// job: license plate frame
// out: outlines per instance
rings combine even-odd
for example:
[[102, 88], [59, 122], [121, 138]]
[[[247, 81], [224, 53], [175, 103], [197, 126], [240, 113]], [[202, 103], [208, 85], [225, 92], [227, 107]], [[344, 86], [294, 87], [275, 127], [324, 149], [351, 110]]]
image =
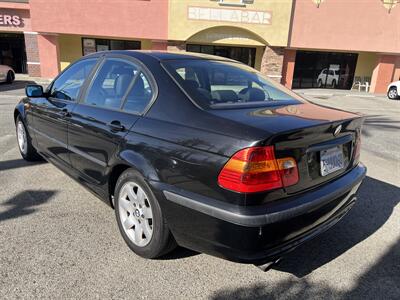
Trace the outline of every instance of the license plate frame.
[[344, 146], [340, 145], [339, 146], [331, 147], [331, 148], [320, 151], [320, 170], [321, 176], [326, 176], [338, 171], [344, 168], [345, 166], [344, 156], [343, 151], [343, 147]]

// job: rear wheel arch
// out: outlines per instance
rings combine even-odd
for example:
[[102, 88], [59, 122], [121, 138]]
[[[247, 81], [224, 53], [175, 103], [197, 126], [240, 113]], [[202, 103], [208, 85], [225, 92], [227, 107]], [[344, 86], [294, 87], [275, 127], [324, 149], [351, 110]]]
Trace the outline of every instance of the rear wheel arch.
[[115, 189], [118, 179], [122, 173], [126, 170], [133, 167], [127, 164], [117, 164], [111, 169], [110, 174], [108, 179], [108, 183], [109, 199], [111, 205], [114, 209], [114, 205], [112, 197], [114, 196]]
[[150, 165], [149, 162], [137, 153], [132, 151], [126, 151], [119, 154], [119, 156], [123, 159], [114, 164], [111, 169], [109, 173], [108, 180], [108, 188], [111, 207], [115, 208], [114, 207], [113, 199], [117, 182], [122, 173], [128, 169], [132, 169], [138, 172], [146, 179], [154, 180], [158, 181], [158, 176], [153, 166]]

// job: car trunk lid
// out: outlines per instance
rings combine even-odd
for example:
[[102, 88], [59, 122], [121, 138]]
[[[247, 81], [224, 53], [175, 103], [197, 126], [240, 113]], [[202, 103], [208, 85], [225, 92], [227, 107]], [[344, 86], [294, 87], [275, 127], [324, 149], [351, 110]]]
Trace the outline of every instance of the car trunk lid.
[[[296, 160], [299, 172], [299, 183], [285, 188], [286, 193], [293, 194], [319, 185], [345, 173], [355, 165], [354, 154], [355, 144], [360, 133], [363, 120], [361, 116], [353, 113], [331, 109], [309, 103], [303, 103], [295, 105], [286, 105], [270, 108], [219, 110], [212, 112], [222, 117], [242, 123], [247, 126], [255, 127], [265, 131], [265, 138], [258, 141], [256, 145], [274, 145], [276, 158], [292, 157]], [[342, 168], [338, 169], [328, 167], [336, 164]], [[324, 167], [320, 166], [322, 160]]]

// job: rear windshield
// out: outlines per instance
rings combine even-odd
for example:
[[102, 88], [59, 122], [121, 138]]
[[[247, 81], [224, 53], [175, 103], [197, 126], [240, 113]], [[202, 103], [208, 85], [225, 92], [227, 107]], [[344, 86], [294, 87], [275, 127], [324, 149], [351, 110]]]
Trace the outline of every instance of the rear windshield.
[[170, 74], [194, 101], [202, 107], [211, 108], [227, 108], [231, 106], [261, 106], [277, 104], [285, 104], [281, 102], [287, 102], [290, 104], [296, 104], [302, 101], [300, 97], [286, 88], [272, 80], [266, 78], [259, 72], [243, 64], [232, 62], [213, 60], [188, 59], [186, 60], [169, 60], [162, 62]]

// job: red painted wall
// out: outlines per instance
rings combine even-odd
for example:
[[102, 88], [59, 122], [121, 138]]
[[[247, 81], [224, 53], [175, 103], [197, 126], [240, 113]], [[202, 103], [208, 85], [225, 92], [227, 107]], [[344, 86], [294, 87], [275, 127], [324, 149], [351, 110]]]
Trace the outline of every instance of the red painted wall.
[[393, 77], [394, 76], [397, 59], [397, 56], [391, 55], [380, 55], [378, 58], [377, 65], [373, 72], [371, 86], [371, 91], [375, 93], [386, 93], [388, 84], [394, 80]]
[[46, 0], [30, 0], [30, 9], [32, 24], [32, 30], [39, 32], [73, 34], [129, 38], [142, 38], [166, 40], [168, 32], [168, 1], [164, 0], [54, 0], [50, 1]]
[[336, 50], [400, 53], [400, 3], [395, 6], [389, 14], [387, 9], [383, 6], [381, 0], [324, 0], [318, 8], [314, 2], [310, 0], [294, 0], [294, 10], [292, 30], [289, 43], [290, 47], [299, 48], [329, 49]]

